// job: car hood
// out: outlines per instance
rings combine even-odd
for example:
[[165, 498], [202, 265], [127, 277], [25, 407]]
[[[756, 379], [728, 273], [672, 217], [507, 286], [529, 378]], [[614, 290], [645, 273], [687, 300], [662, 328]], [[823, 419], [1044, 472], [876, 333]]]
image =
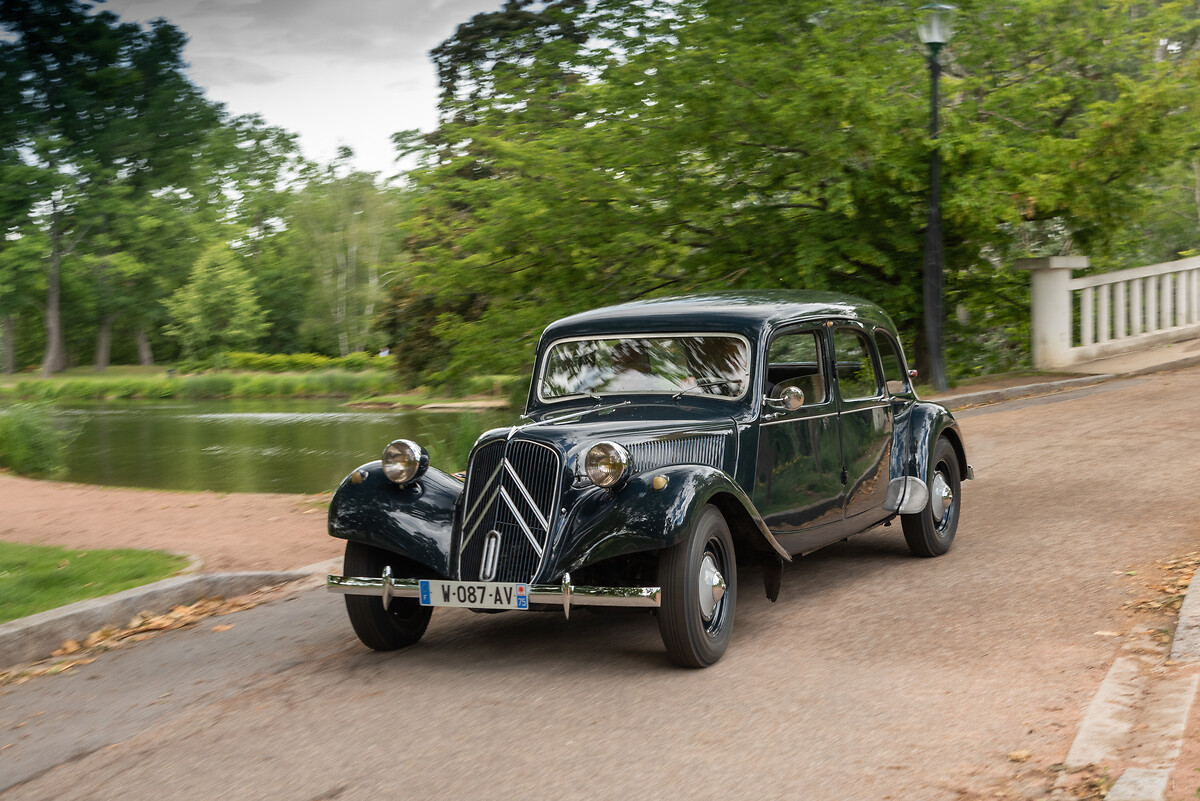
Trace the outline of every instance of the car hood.
[[523, 439], [547, 445], [562, 454], [568, 471], [575, 476], [583, 476], [582, 460], [589, 448], [602, 441], [615, 441], [631, 452], [636, 473], [673, 464], [707, 464], [731, 473], [736, 462], [736, 425], [734, 419], [707, 409], [699, 410], [686, 406], [626, 402], [561, 413], [513, 428], [495, 429], [481, 436], [475, 447], [500, 439]]

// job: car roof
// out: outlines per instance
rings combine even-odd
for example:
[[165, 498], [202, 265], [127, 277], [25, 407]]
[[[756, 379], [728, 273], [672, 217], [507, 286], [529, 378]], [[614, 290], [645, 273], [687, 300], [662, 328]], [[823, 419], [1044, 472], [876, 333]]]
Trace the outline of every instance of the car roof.
[[695, 294], [656, 298], [600, 308], [563, 318], [549, 325], [542, 336], [543, 342], [571, 337], [611, 333], [648, 333], [726, 331], [756, 338], [763, 332], [779, 325], [805, 319], [848, 319], [880, 325], [894, 332], [894, 325], [881, 307], [863, 299], [842, 293], [789, 290], [761, 290]]

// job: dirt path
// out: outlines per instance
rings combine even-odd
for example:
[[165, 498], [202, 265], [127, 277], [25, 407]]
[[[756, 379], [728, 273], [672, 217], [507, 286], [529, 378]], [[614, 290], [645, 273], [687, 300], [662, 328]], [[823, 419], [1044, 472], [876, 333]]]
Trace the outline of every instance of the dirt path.
[[[1161, 579], [1156, 563], [1200, 548], [1200, 428], [1195, 425], [1200, 368], [961, 413], [976, 478], [963, 489], [964, 515], [953, 552], [936, 561], [911, 558], [896, 528], [881, 529], [788, 564], [779, 602], [767, 602], [757, 570], [744, 574], [734, 646], [706, 672], [670, 669], [650, 615], [475, 615], [463, 610], [439, 610], [420, 646], [393, 654], [371, 654], [354, 639], [340, 600], [317, 591], [243, 612], [219, 625], [169, 633], [60, 675], [7, 689], [0, 710], [0, 752], [29, 781], [4, 793], [5, 801], [79, 794], [95, 799], [256, 797], [365, 799], [396, 795], [400, 773], [406, 797], [494, 798], [538, 789], [557, 798], [686, 796], [937, 801], [1046, 798], [1092, 696], [1126, 640], [1160, 629], [1159, 620], [1128, 609]], [[75, 544], [149, 544], [200, 553], [254, 567], [292, 567], [337, 554], [337, 543], [325, 536], [318, 498], [138, 492], [0, 479], [0, 538]], [[1190, 750], [1181, 761], [1171, 799], [1193, 798], [1199, 782]]]
[[178, 552], [201, 558], [203, 572], [292, 569], [341, 555], [342, 544], [328, 536], [325, 530], [328, 495], [228, 494], [136, 490], [33, 480], [0, 473], [0, 541], [79, 548], [138, 548]]

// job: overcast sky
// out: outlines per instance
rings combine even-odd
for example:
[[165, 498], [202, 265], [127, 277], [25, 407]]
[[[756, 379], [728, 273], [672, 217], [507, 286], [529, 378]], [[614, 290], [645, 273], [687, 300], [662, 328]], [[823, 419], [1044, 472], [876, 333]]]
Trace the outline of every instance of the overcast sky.
[[269, 122], [298, 134], [305, 156], [327, 162], [343, 142], [354, 149], [358, 167], [390, 175], [396, 171], [389, 135], [401, 129], [431, 129], [436, 123], [436, 77], [427, 52], [454, 32], [456, 26], [479, 12], [500, 9], [504, 0], [111, 0], [101, 5], [127, 21], [145, 21], [164, 16], [190, 37], [185, 53], [193, 82], [205, 88], [208, 98], [225, 104], [232, 114], [259, 113]]

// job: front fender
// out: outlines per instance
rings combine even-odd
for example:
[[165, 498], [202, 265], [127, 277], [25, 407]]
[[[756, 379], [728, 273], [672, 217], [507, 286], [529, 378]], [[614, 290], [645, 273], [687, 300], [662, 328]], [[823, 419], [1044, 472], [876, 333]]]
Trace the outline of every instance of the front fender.
[[[759, 539], [756, 549], [773, 551], [786, 560], [791, 556], [777, 543], [746, 493], [724, 471], [708, 466], [688, 465], [669, 467], [636, 475], [615, 491], [595, 488], [580, 500], [567, 520], [552, 559], [555, 567], [549, 575], [558, 576], [589, 564], [625, 554], [669, 548], [682, 540], [705, 505], [719, 495], [727, 496], [721, 505], [728, 509], [731, 496], [752, 524]], [[654, 478], [666, 477], [666, 486], [660, 490], [653, 489]], [[729, 520], [732, 529], [739, 521]]]
[[373, 461], [358, 468], [343, 480], [332, 498], [329, 509], [328, 528], [331, 536], [363, 543], [402, 555], [430, 568], [442, 577], [449, 577], [451, 547], [456, 503], [463, 490], [463, 483], [435, 468], [429, 468], [419, 479], [401, 488], [384, 476], [380, 461]]

